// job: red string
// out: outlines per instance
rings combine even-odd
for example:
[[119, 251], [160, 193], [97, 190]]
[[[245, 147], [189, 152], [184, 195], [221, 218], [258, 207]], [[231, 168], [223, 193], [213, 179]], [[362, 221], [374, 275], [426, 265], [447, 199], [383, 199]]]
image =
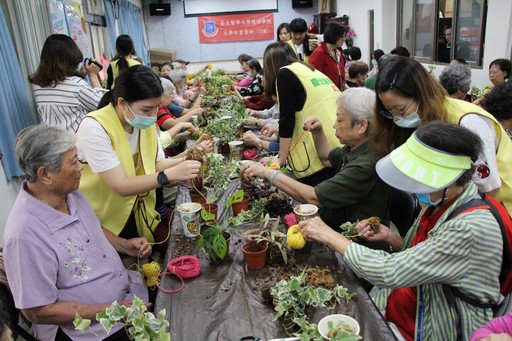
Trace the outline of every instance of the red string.
[[163, 272], [159, 274], [159, 276], [168, 274], [175, 275], [180, 279], [182, 283], [180, 288], [175, 290], [168, 290], [164, 289], [157, 285], [159, 289], [167, 293], [173, 293], [178, 292], [182, 290], [184, 286], [184, 279], [196, 277], [200, 275], [200, 271], [201, 265], [199, 259], [194, 256], [183, 256], [176, 259], [170, 261], [167, 266], [168, 272]]

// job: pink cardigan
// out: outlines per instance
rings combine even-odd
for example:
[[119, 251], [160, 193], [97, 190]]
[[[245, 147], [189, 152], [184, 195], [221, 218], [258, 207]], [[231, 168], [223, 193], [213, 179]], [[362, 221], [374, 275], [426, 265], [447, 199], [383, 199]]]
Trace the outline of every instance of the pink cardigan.
[[472, 334], [469, 341], [477, 341], [482, 339], [486, 337], [491, 334], [498, 334], [503, 333], [507, 334], [512, 335], [512, 312], [504, 316], [495, 318], [487, 324], [476, 331]]

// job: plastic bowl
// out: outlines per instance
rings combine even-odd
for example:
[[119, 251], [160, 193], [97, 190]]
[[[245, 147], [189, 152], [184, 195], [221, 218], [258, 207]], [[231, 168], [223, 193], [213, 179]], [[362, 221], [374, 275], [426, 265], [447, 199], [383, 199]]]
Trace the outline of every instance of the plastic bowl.
[[343, 322], [349, 325], [352, 330], [354, 334], [359, 335], [360, 327], [357, 321], [351, 317], [346, 315], [340, 314], [334, 314], [323, 317], [319, 322], [318, 325], [318, 330], [322, 337], [327, 340], [329, 339], [328, 334], [329, 331], [328, 326], [328, 322], [333, 321], [333, 327], [337, 329], [339, 322]]

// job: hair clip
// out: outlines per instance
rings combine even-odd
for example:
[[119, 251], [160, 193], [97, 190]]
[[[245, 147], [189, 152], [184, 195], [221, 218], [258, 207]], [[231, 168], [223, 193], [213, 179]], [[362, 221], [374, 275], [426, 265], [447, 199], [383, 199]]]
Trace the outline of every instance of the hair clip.
[[392, 82], [390, 84], [390, 89], [393, 89], [393, 87], [397, 77], [397, 73], [396, 72]]

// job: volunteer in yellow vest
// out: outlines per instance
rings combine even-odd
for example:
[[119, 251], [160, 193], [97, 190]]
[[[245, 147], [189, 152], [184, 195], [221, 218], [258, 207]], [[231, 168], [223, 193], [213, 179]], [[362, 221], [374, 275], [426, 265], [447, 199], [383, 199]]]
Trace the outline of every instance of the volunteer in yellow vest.
[[149, 67], [138, 65], [123, 71], [116, 80], [116, 87], [105, 95], [99, 105], [100, 109], [87, 115], [82, 121], [77, 132], [78, 159], [85, 164], [82, 174], [80, 189], [93, 208], [103, 227], [122, 237], [145, 236], [150, 242], [154, 241], [153, 233], [160, 222], [160, 218], [155, 209], [155, 189], [164, 186], [176, 185], [180, 181], [196, 177], [199, 173], [200, 163], [196, 161], [186, 161], [182, 158], [166, 158], [157, 137], [156, 123], [156, 115], [163, 91], [159, 78]]
[[116, 54], [112, 60], [107, 70], [107, 89], [112, 89], [115, 85], [114, 83], [120, 72], [130, 67], [142, 64], [134, 58], [137, 58], [133, 42], [129, 35], [119, 35], [116, 40]]
[[372, 134], [375, 149], [380, 157], [387, 155], [392, 150], [401, 145], [419, 125], [437, 120], [445, 121], [461, 125], [476, 133], [481, 139], [483, 143], [483, 150], [478, 159], [474, 162], [476, 171], [472, 179], [481, 191], [494, 196], [506, 206], [508, 211], [512, 213], [512, 144], [506, 133], [495, 118], [483, 109], [470, 103], [450, 98], [442, 87], [425, 69], [420, 63], [410, 58], [395, 56], [380, 70], [375, 89], [378, 96], [375, 124]]
[[308, 63], [308, 59], [312, 52], [309, 48], [309, 38], [306, 33], [308, 28], [305, 20], [301, 18], [296, 18], [291, 21], [289, 25], [290, 29], [291, 39], [287, 41], [289, 45], [293, 50], [299, 60]]
[[327, 76], [308, 65], [298, 61], [296, 55], [286, 42], [277, 42], [269, 45], [266, 49], [264, 55], [264, 71], [265, 83], [270, 86], [265, 86], [265, 93], [266, 97], [276, 96], [280, 111], [279, 128], [280, 143], [279, 152], [279, 157], [273, 161], [282, 165], [287, 161], [293, 171], [293, 175], [301, 182], [313, 186], [334, 175], [331, 169], [325, 168], [318, 156], [315, 148], [312, 135], [303, 131], [304, 121], [313, 115], [321, 122], [328, 142], [332, 148], [342, 146], [336, 137], [333, 126], [336, 119], [337, 101], [340, 91]]

